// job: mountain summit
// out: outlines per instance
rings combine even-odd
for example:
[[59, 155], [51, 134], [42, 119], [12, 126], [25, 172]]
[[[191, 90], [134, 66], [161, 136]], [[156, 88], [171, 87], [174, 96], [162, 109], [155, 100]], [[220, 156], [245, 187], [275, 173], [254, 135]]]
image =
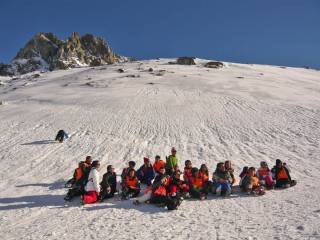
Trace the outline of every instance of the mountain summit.
[[96, 66], [104, 64], [110, 64], [126, 60], [126, 58], [118, 55], [113, 52], [111, 48], [103, 38], [94, 36], [91, 34], [87, 34], [80, 36], [77, 32], [73, 32], [69, 38], [65, 40], [61, 40], [52, 33], [38, 33], [20, 50], [10, 64], [0, 64], [0, 75], [8, 75], [23, 74], [37, 70], [46, 70], [67, 69], [84, 66]]

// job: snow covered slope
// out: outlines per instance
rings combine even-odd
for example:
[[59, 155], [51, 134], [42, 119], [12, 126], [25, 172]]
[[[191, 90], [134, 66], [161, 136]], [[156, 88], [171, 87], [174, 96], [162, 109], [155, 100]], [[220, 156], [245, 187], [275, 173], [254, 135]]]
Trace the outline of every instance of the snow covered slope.
[[[172, 239], [320, 239], [320, 187], [319, 183], [320, 169], [320, 71], [270, 66], [225, 63], [225, 68], [211, 69], [203, 67], [204, 60], [199, 60], [196, 66], [168, 65], [169, 59], [162, 59], [90, 68], [83, 68], [45, 73], [38, 77], [31, 74], [15, 80], [1, 79], [0, 100], [5, 105], [0, 105], [0, 237], [4, 239]], [[62, 199], [66, 191], [63, 187], [65, 181], [70, 178], [77, 163], [88, 155], [102, 162], [102, 174], [106, 171], [107, 164], [114, 164], [118, 173], [132, 159], [140, 165], [144, 156], [168, 155], [172, 145], [177, 148], [180, 167], [187, 158], [192, 160], [195, 166], [206, 162], [212, 172], [219, 161], [232, 160], [237, 176], [244, 165], [257, 167], [262, 159], [272, 167], [277, 157], [289, 164], [293, 178], [298, 181], [298, 185], [290, 189], [269, 191], [261, 197], [236, 196], [224, 199], [211, 196], [205, 201], [184, 201], [177, 211], [170, 211], [150, 205], [134, 206], [131, 201], [112, 201], [80, 207], [78, 199], [66, 205]], [[59, 129], [65, 129], [72, 137], [62, 145], [51, 141]], [[118, 68], [123, 68], [126, 72], [118, 73]]]

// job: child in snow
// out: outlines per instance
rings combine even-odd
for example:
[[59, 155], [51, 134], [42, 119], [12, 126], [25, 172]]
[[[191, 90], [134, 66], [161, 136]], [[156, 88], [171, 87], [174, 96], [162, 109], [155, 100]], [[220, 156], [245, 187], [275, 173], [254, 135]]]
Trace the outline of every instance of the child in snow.
[[107, 173], [104, 174], [101, 183], [100, 182], [101, 188], [100, 197], [100, 201], [103, 201], [104, 199], [111, 198], [113, 197], [115, 192], [116, 192], [117, 181], [116, 178], [116, 174], [112, 165], [108, 165], [107, 168]]
[[158, 154], [156, 157], [155, 155], [155, 161], [153, 165], [153, 166], [155, 173], [157, 173], [158, 175], [160, 168], [165, 167], [166, 163], [163, 159], [162, 161], [161, 158]]
[[134, 169], [130, 169], [127, 176], [126, 176], [123, 184], [122, 193], [122, 199], [125, 200], [130, 199], [128, 198], [133, 198], [139, 195], [140, 191], [140, 183], [137, 177], [136, 178], [136, 173]]
[[135, 161], [129, 161], [128, 163], [128, 167], [124, 168], [121, 174], [121, 183], [122, 185], [125, 181], [126, 177], [131, 169], [135, 170], [134, 169], [136, 164]]
[[243, 185], [242, 184], [243, 179], [247, 176], [249, 168], [250, 167], [247, 166], [243, 167], [243, 169], [239, 176], [240, 178], [239, 186]]
[[276, 160], [276, 164], [272, 169], [273, 178], [274, 178], [276, 182], [275, 187], [280, 188], [287, 188], [296, 185], [296, 181], [291, 179], [291, 177], [289, 171], [287, 167], [283, 165], [282, 161], [279, 159]]
[[100, 162], [98, 161], [93, 161], [91, 167], [90, 173], [89, 174], [88, 181], [85, 187], [85, 189], [86, 193], [82, 196], [82, 204], [88, 204], [97, 202], [99, 196], [100, 190], [99, 180], [99, 176]]
[[168, 157], [166, 157], [166, 174], [170, 176], [177, 168], [178, 170], [178, 160], [176, 156], [177, 151], [176, 150], [173, 146], [171, 150], [171, 155]]
[[274, 187], [274, 183], [272, 178], [272, 174], [269, 168], [268, 167], [267, 163], [264, 161], [263, 160], [260, 164], [260, 167], [257, 172], [257, 177], [259, 178], [260, 184], [264, 186], [268, 189], [272, 189]]
[[265, 192], [264, 188], [260, 185], [259, 180], [259, 179], [256, 175], [256, 170], [254, 167], [250, 167], [247, 174], [243, 179], [240, 187], [243, 191], [248, 193], [250, 194], [263, 195]]
[[213, 182], [209, 181], [209, 171], [207, 166], [205, 165], [207, 164], [202, 164], [200, 167], [199, 171], [199, 175], [202, 177], [204, 185], [205, 191], [207, 192], [211, 191], [212, 187], [212, 183]]
[[213, 182], [213, 192], [217, 194], [217, 195], [221, 195], [223, 196], [232, 194], [231, 193], [231, 185], [232, 179], [229, 172], [225, 170], [225, 166], [223, 162], [219, 162], [221, 163], [218, 163], [215, 171], [213, 174], [212, 180]]
[[183, 176], [184, 181], [189, 182], [190, 177], [192, 177], [192, 164], [191, 160], [186, 160], [185, 163], [184, 171]]
[[137, 172], [137, 176], [141, 183], [146, 185], [149, 186], [151, 185], [151, 183], [155, 176], [155, 173], [152, 165], [149, 159], [150, 158], [144, 157], [144, 164], [139, 168]]
[[231, 161], [227, 160], [229, 161], [225, 161], [225, 170], [228, 171], [231, 177], [232, 180], [231, 183], [232, 186], [235, 182], [234, 170], [231, 165]]
[[74, 171], [73, 177], [70, 180], [69, 179], [65, 185], [65, 187], [70, 188], [72, 188], [76, 182], [80, 180], [83, 176], [84, 173], [86, 169], [85, 170], [85, 165], [84, 161], [80, 161], [77, 168]]
[[[76, 176], [76, 180], [72, 186], [72, 188], [68, 190], [66, 197], [65, 196], [64, 200], [69, 201], [71, 201], [73, 197], [83, 195], [85, 191], [84, 190], [86, 182], [87, 184], [88, 177], [91, 167], [91, 156], [87, 156], [86, 159], [86, 161], [81, 163], [81, 169], [79, 168], [77, 168], [75, 172]], [[90, 165], [87, 164], [90, 159]]]
[[191, 197], [201, 199], [199, 200], [204, 200], [207, 196], [208, 193], [206, 188], [205, 187], [205, 183], [203, 180], [203, 178], [199, 172], [198, 168], [194, 167], [193, 169], [192, 167], [192, 175], [189, 180], [189, 190]]
[[161, 180], [165, 178], [167, 178], [167, 176], [165, 173], [165, 169], [164, 167], [160, 167], [158, 173], [153, 182], [152, 186], [150, 186], [147, 188], [142, 196], [136, 198], [136, 200], [132, 203], [137, 204], [138, 204], [149, 201], [151, 198], [154, 191], [154, 189], [158, 187], [158, 185], [161, 185]]
[[180, 196], [184, 198], [188, 198], [190, 197], [189, 190], [189, 186], [186, 182], [181, 180], [180, 177], [181, 173], [180, 170], [176, 170], [170, 178], [168, 190], [168, 196], [174, 197], [176, 196]]
[[55, 138], [55, 141], [59, 141], [61, 143], [69, 137], [67, 133], [63, 130], [59, 130]]
[[158, 204], [162, 204], [166, 205], [167, 201], [167, 190], [169, 183], [169, 175], [168, 177], [165, 173], [165, 169], [161, 168], [160, 171], [160, 173], [155, 179], [152, 186], [152, 192], [151, 196], [150, 203]]

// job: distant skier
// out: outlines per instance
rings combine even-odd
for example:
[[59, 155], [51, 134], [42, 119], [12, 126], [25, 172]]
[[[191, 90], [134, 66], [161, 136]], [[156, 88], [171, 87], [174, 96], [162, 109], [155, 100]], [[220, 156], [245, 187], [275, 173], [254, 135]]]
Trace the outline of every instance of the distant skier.
[[69, 138], [68, 133], [63, 130], [59, 130], [56, 136], [55, 141], [59, 141], [61, 143], [68, 138]]

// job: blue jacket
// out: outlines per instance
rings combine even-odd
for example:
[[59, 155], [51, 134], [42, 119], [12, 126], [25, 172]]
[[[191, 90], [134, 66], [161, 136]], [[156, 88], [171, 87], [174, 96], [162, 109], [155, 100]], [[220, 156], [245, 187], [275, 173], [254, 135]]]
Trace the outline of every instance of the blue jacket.
[[151, 185], [151, 181], [154, 179], [155, 175], [154, 169], [153, 169], [152, 165], [149, 167], [145, 167], [147, 166], [143, 165], [138, 169], [137, 174], [137, 176], [141, 183], [148, 185], [148, 186]]

